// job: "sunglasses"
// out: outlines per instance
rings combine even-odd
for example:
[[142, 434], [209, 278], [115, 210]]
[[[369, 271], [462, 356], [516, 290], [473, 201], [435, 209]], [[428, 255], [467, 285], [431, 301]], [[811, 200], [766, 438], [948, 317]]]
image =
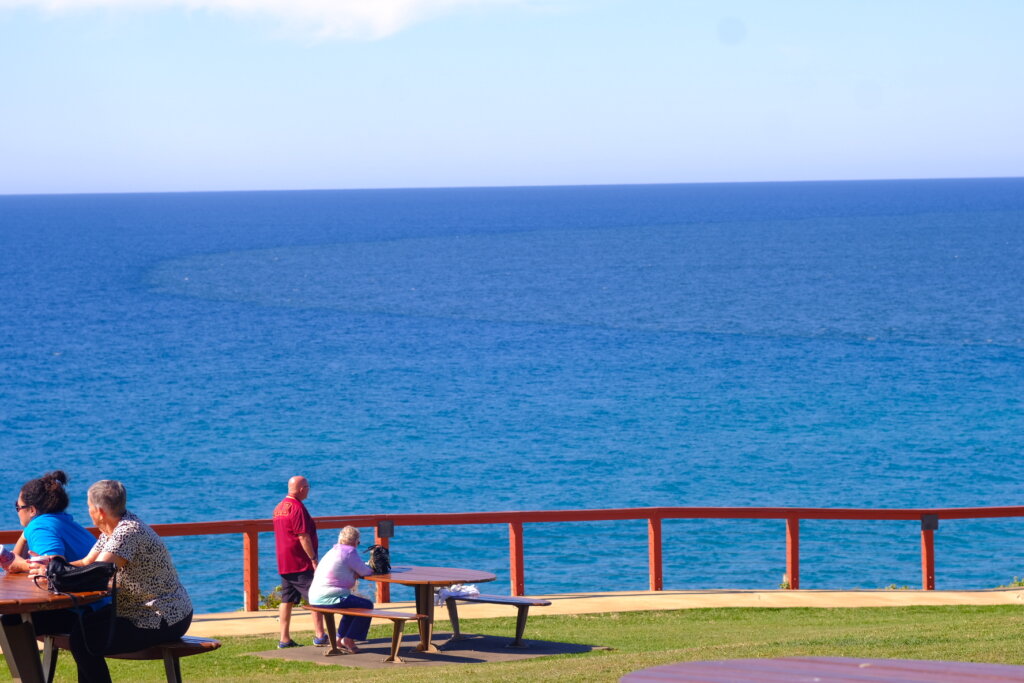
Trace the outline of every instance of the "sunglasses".
[[16, 512], [20, 512], [22, 510], [33, 506], [28, 505], [21, 505], [19, 506], [16, 502], [14, 505]]

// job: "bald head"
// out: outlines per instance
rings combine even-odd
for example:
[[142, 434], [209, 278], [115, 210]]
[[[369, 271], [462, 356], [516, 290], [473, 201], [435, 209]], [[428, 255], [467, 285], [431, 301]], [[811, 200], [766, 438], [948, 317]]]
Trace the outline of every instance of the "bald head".
[[305, 477], [297, 475], [290, 478], [288, 482], [288, 495], [289, 495], [299, 500], [304, 500], [308, 494], [309, 486], [307, 479]]

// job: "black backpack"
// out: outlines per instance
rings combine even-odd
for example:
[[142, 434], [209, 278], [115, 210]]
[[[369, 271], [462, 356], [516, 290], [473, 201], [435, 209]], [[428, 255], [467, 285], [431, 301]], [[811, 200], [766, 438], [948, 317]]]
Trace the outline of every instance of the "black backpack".
[[390, 573], [391, 569], [389, 548], [376, 544], [369, 547], [369, 558], [367, 563], [371, 568], [375, 574], [385, 574]]

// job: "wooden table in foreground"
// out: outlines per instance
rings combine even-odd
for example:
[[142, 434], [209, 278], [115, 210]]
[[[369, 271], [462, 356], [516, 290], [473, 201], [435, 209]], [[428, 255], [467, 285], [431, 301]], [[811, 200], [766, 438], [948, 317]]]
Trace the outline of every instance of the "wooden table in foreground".
[[[28, 683], [43, 683], [44, 677], [34, 629], [31, 620], [31, 613], [73, 607], [73, 600], [68, 596], [54, 594], [36, 587], [28, 574], [5, 574], [0, 577], [0, 615], [18, 615], [17, 623], [7, 624], [6, 619], [0, 631], [0, 644], [13, 680]], [[109, 590], [85, 593], [75, 593], [79, 605], [97, 601], [109, 595]]]
[[434, 613], [434, 588], [449, 586], [455, 584], [488, 582], [496, 579], [496, 574], [477, 570], [441, 567], [393, 566], [389, 574], [370, 575], [362, 578], [372, 581], [412, 586], [415, 590], [416, 612], [429, 616], [426, 621], [420, 621], [420, 642], [417, 648], [420, 651], [439, 652], [432, 642], [432, 636]]
[[652, 667], [627, 674], [619, 680], [628, 683], [646, 683], [656, 681], [699, 681], [703, 683], [733, 683], [737, 681], [756, 681], [764, 683], [831, 682], [847, 682], [856, 681], [862, 683], [886, 682], [945, 683], [1003, 683], [1024, 681], [1024, 666], [946, 661], [812, 657], [791, 657], [768, 659], [746, 659], [686, 662]]

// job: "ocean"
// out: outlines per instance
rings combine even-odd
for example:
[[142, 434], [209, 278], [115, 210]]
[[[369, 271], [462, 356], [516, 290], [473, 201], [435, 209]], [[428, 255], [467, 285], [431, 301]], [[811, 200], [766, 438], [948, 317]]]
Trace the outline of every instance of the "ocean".
[[[267, 518], [293, 473], [309, 477], [313, 515], [675, 506], [958, 507], [1020, 504], [1024, 435], [1024, 179], [901, 181], [0, 197], [0, 481], [11, 503], [24, 482], [56, 467], [70, 473], [71, 513], [86, 523], [85, 489], [96, 479], [119, 478], [128, 486], [130, 507], [150, 523]], [[526, 525], [526, 591], [536, 593], [647, 588], [645, 522]], [[776, 588], [785, 568], [783, 521], [666, 521], [665, 588]], [[801, 541], [802, 588], [920, 586], [919, 526], [916, 522], [803, 522]], [[938, 588], [989, 588], [1024, 574], [1023, 520], [944, 521], [936, 535]], [[397, 528], [392, 562], [478, 567], [498, 573], [497, 592], [508, 589], [508, 540], [504, 526]], [[241, 607], [241, 538], [171, 538], [167, 540], [199, 612]], [[261, 537], [261, 586], [277, 585], [271, 535]], [[324, 552], [337, 532], [324, 531]], [[10, 508], [5, 529], [18, 527]]]

